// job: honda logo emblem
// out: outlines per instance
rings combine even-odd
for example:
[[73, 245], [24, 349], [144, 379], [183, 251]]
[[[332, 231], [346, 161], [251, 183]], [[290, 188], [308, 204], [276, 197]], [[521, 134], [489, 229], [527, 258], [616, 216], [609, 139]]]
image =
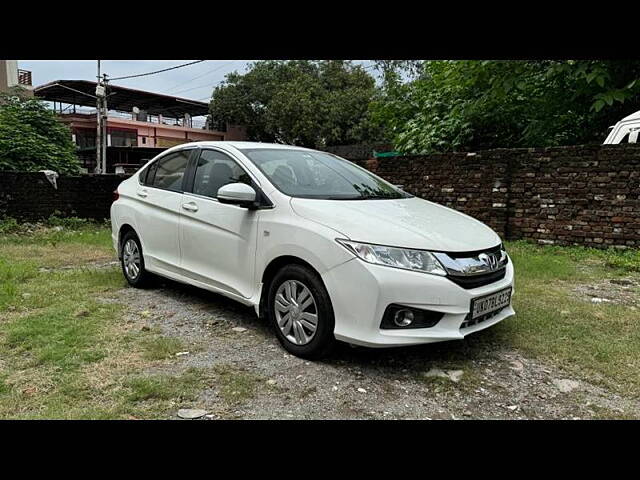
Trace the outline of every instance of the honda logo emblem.
[[484, 253], [480, 253], [482, 254], [478, 255], [478, 259], [491, 270], [495, 270], [497, 268], [498, 264], [498, 260], [495, 255], [491, 255]]

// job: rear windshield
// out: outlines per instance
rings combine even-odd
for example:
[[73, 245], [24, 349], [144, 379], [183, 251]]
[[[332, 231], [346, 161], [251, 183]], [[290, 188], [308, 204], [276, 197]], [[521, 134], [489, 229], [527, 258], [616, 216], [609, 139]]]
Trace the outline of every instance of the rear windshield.
[[241, 150], [269, 179], [281, 192], [293, 197], [342, 200], [381, 199], [394, 199], [412, 197], [410, 195], [364, 169], [348, 161], [326, 153], [302, 150], [268, 149], [245, 149]]

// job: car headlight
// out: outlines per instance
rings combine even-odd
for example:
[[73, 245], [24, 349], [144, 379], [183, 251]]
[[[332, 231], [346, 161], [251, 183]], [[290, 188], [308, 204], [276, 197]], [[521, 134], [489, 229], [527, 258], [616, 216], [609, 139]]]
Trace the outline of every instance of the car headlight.
[[428, 251], [385, 246], [358, 242], [342, 239], [336, 239], [336, 241], [345, 247], [359, 258], [369, 263], [410, 270], [443, 276], [446, 276], [447, 273], [437, 259]]

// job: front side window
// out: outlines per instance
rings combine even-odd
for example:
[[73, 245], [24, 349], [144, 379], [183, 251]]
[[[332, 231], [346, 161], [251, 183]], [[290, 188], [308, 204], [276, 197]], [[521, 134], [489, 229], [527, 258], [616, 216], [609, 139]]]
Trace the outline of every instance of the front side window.
[[392, 199], [405, 198], [411, 196], [378, 177], [345, 160], [322, 152], [298, 150], [272, 149], [243, 149], [242, 151], [269, 179], [279, 190], [290, 196], [296, 197], [342, 200], [383, 199]]
[[251, 184], [251, 178], [235, 161], [223, 153], [213, 150], [203, 150], [198, 161], [195, 176], [193, 188], [193, 193], [213, 198], [217, 198], [218, 189], [223, 186], [232, 183], [242, 183]]
[[184, 150], [167, 155], [157, 161], [152, 168], [156, 172], [151, 179], [152, 170], [150, 170], [146, 180], [149, 185], [155, 187], [178, 192], [182, 192], [182, 182], [188, 162], [191, 150]]

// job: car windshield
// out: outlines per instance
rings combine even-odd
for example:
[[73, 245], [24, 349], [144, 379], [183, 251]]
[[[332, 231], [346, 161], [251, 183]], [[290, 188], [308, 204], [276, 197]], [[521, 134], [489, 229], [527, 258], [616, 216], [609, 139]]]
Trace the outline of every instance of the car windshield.
[[259, 148], [261, 149], [245, 149], [241, 150], [269, 179], [279, 190], [287, 195], [295, 197], [340, 200], [393, 199], [406, 198], [412, 196], [350, 162], [330, 154], [314, 151]]

